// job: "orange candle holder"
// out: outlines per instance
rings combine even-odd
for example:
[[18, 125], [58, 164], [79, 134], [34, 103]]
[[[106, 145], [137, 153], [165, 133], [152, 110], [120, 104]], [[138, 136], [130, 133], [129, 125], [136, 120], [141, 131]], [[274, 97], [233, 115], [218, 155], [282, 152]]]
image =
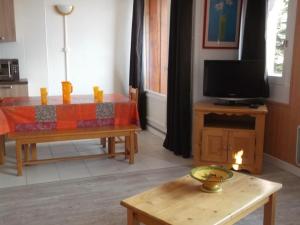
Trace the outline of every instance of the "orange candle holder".
[[67, 81], [63, 81], [62, 84], [62, 91], [63, 99], [63, 103], [70, 103], [71, 101], [71, 94], [73, 91], [73, 87], [71, 83], [72, 82]]
[[48, 98], [47, 100], [48, 93], [47, 88], [40, 88], [41, 102], [42, 105], [47, 105], [48, 103]]

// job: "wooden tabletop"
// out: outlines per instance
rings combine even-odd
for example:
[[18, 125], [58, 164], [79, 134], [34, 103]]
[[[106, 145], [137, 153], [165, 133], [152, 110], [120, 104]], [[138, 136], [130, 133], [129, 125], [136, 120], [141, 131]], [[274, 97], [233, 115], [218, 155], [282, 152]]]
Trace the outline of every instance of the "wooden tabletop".
[[161, 186], [137, 195], [122, 201], [121, 204], [134, 212], [154, 219], [162, 224], [187, 225], [201, 225], [224, 224], [232, 224], [235, 218], [239, 218], [244, 215], [253, 210], [253, 207], [265, 204], [269, 196], [281, 189], [282, 185], [280, 184], [238, 173], [234, 173], [233, 178], [223, 184], [223, 191], [219, 193], [205, 193], [200, 191], [200, 182], [195, 180], [188, 175], [179, 179], [165, 184]]

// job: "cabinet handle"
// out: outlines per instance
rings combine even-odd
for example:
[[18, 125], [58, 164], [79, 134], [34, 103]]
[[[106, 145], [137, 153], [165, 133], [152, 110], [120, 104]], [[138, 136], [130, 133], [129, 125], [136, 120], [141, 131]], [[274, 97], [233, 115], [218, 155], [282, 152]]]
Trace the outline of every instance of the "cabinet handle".
[[9, 85], [5, 86], [0, 86], [0, 89], [12, 89], [14, 87], [12, 85]]
[[5, 38], [6, 37], [2, 36], [1, 35], [0, 40], [5, 40]]

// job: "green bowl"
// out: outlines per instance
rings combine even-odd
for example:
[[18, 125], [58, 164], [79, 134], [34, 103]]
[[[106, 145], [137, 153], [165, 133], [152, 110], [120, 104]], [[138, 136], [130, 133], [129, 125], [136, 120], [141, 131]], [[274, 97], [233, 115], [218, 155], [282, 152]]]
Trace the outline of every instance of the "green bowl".
[[190, 175], [195, 179], [201, 182], [202, 183], [201, 190], [203, 191], [212, 193], [219, 192], [222, 190], [221, 185], [223, 182], [229, 179], [234, 175], [231, 171], [221, 167], [217, 166], [201, 166], [203, 167], [198, 167], [191, 170]]

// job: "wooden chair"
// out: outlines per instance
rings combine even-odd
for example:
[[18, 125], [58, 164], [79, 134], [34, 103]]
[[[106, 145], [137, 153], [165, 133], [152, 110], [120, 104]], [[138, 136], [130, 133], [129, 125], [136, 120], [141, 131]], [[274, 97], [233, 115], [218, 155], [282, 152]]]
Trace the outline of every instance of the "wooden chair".
[[[139, 92], [137, 88], [133, 88], [132, 86], [129, 86], [129, 97], [131, 100], [136, 102], [137, 107], [138, 107], [139, 101], [138, 102], [139, 96]], [[135, 153], [138, 153], [138, 142], [137, 133], [135, 133], [134, 136], [134, 145]], [[128, 140], [127, 142], [125, 138], [125, 141], [122, 142], [125, 142], [125, 149], [128, 149]], [[117, 138], [120, 139], [120, 137]]]
[[[121, 137], [118, 137], [114, 138], [108, 138], [108, 144], [109, 146], [121, 143], [125, 143], [125, 150], [128, 154], [128, 142], [126, 139], [126, 138]], [[132, 86], [129, 86], [129, 96], [130, 100], [135, 101], [138, 107], [138, 99], [139, 93], [137, 88], [133, 88]], [[135, 153], [139, 152], [138, 151], [138, 142], [137, 133], [135, 133], [134, 136], [134, 145]], [[106, 138], [101, 138], [101, 140], [100, 142], [103, 148], [104, 147], [105, 149], [106, 145]]]

